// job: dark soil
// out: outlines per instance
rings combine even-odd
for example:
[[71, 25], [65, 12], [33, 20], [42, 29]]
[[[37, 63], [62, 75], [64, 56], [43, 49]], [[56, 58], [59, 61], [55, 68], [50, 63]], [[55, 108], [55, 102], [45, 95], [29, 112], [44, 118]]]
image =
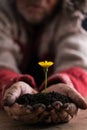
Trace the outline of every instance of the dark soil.
[[66, 103], [72, 102], [72, 100], [70, 98], [63, 95], [59, 93], [55, 92], [51, 92], [49, 93], [41, 93], [30, 95], [32, 94], [24, 94], [24, 95], [19, 97], [16, 101], [18, 104], [27, 105], [31, 105], [32, 106], [36, 104], [41, 103], [47, 106], [51, 104], [56, 101], [59, 101], [63, 103], [63, 104]]

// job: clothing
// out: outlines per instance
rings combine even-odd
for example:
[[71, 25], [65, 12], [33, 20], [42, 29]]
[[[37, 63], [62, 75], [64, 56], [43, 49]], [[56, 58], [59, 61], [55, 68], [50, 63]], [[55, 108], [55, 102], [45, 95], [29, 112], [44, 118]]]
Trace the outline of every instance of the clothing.
[[[2, 103], [2, 98], [6, 89], [10, 87], [14, 82], [19, 81], [24, 81], [31, 85], [32, 87], [37, 88], [38, 88], [40, 92], [43, 88], [43, 84], [42, 86], [41, 84], [44, 78], [44, 74], [43, 69], [39, 67], [38, 62], [38, 61], [49, 60], [53, 61], [54, 65], [50, 68], [49, 67], [48, 78], [48, 86], [52, 84], [59, 83], [65, 83], [70, 85], [74, 87], [80, 92], [82, 96], [87, 96], [87, 78], [86, 80], [87, 74], [87, 32], [81, 27], [83, 16], [83, 14], [79, 11], [69, 14], [65, 9], [59, 13], [59, 11], [56, 15], [52, 20], [48, 20], [44, 25], [43, 23], [43, 27], [39, 26], [37, 27], [33, 27], [25, 21], [15, 8], [10, 8], [10, 2], [6, 3], [6, 0], [5, 1], [3, 5], [1, 5], [0, 12], [0, 99]], [[39, 75], [41, 79], [40, 83], [37, 84], [39, 77], [38, 79]], [[4, 10], [4, 4], [6, 8]]]

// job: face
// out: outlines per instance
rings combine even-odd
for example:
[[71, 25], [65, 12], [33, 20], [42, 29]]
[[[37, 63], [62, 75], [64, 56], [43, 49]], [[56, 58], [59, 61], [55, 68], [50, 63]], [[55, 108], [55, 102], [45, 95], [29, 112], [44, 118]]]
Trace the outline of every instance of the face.
[[50, 15], [55, 7], [59, 0], [16, 0], [16, 4], [19, 11], [26, 20], [31, 23], [39, 23], [46, 17]]

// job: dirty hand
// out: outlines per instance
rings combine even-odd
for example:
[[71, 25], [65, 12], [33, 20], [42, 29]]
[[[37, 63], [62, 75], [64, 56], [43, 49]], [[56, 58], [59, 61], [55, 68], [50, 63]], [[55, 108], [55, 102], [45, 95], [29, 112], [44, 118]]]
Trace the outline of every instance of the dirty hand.
[[59, 84], [52, 85], [46, 89], [47, 94], [49, 92], [57, 92], [66, 96], [70, 98], [71, 98], [72, 102], [73, 103], [64, 103], [63, 105], [63, 103], [59, 101], [53, 102], [55, 103], [50, 104], [49, 111], [44, 111], [44, 113], [43, 113], [41, 118], [44, 122], [49, 123], [53, 122], [54, 123], [61, 123], [68, 122], [73, 116], [77, 114], [78, 108], [82, 109], [86, 109], [87, 108], [87, 104], [83, 97], [72, 87], [68, 86], [70, 85], [62, 84], [63, 83]]
[[18, 97], [27, 93], [34, 94], [38, 92], [31, 87], [31, 86], [26, 83], [22, 81], [17, 81], [19, 82], [14, 83], [11, 87], [7, 89], [4, 95], [3, 101], [5, 106], [9, 106], [13, 105]]
[[7, 89], [4, 95], [3, 101], [4, 109], [11, 118], [16, 120], [18, 121], [22, 121], [26, 123], [31, 124], [37, 123], [41, 121], [42, 116], [39, 116], [43, 114], [44, 111], [45, 113], [46, 107], [44, 104], [40, 104], [40, 103], [33, 105], [35, 106], [26, 105], [22, 105], [17, 103], [17, 99], [21, 96], [25, 94], [34, 94], [38, 93], [37, 91], [30, 87], [27, 83], [20, 81], [15, 83], [8, 89]]
[[[27, 120], [29, 121], [32, 116], [32, 119], [35, 115], [34, 116], [34, 112], [36, 112], [36, 115], [39, 110], [37, 109], [41, 109], [38, 107], [34, 108], [37, 110], [35, 111], [33, 112], [32, 108], [28, 106], [26, 107], [17, 103], [16, 104], [16, 99], [20, 97], [20, 96], [26, 94], [26, 93], [33, 94], [39, 93], [31, 87], [27, 83], [20, 81], [15, 83], [8, 89], [7, 89], [4, 95], [3, 101], [4, 109], [8, 114], [10, 116], [14, 119], [20, 120], [24, 120], [28, 121]], [[26, 118], [29, 117], [29, 119]]]
[[[53, 123], [67, 122], [71, 119], [69, 118], [72, 117], [77, 113], [78, 109], [78, 108], [85, 109], [87, 108], [87, 105], [85, 101], [82, 97], [77, 91], [65, 84], [57, 84], [50, 86], [47, 90], [46, 89], [47, 93], [52, 92], [54, 91], [62, 94], [71, 98], [73, 102], [74, 103], [67, 103], [63, 104], [59, 101], [57, 101], [53, 103], [48, 106], [46, 106], [43, 104], [39, 103], [33, 106], [28, 105], [26, 106], [21, 105], [17, 103], [15, 103], [11, 106], [7, 106], [4, 107], [8, 114], [13, 118], [17, 120], [21, 121], [21, 120], [29, 124], [32, 124], [40, 122]], [[29, 93], [33, 94], [37, 93], [37, 91], [32, 89], [29, 85], [26, 87], [22, 87], [22, 83], [23, 83], [23, 86], [27, 86], [27, 83], [19, 82], [18, 84], [16, 83], [10, 87], [5, 94], [4, 98], [4, 102], [6, 106], [8, 104], [5, 103], [10, 103], [10, 105], [15, 101], [15, 99], [19, 97], [19, 95], [26, 94], [24, 93]], [[20, 87], [17, 87], [15, 86], [19, 84], [19, 86]], [[16, 89], [19, 88], [18, 90]], [[28, 89], [23, 89], [26, 88]], [[24, 85], [25, 83], [26, 85]]]

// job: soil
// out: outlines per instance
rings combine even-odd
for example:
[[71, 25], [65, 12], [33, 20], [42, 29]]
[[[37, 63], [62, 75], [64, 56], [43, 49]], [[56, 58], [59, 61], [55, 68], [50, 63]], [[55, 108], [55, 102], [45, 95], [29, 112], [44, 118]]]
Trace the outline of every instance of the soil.
[[59, 101], [63, 103], [63, 104], [66, 103], [72, 102], [72, 100], [70, 98], [63, 95], [59, 93], [55, 92], [51, 92], [47, 93], [41, 93], [30, 95], [32, 94], [25, 94], [19, 97], [16, 101], [18, 104], [27, 105], [31, 105], [32, 106], [36, 104], [41, 103], [47, 106], [51, 104], [56, 101]]

